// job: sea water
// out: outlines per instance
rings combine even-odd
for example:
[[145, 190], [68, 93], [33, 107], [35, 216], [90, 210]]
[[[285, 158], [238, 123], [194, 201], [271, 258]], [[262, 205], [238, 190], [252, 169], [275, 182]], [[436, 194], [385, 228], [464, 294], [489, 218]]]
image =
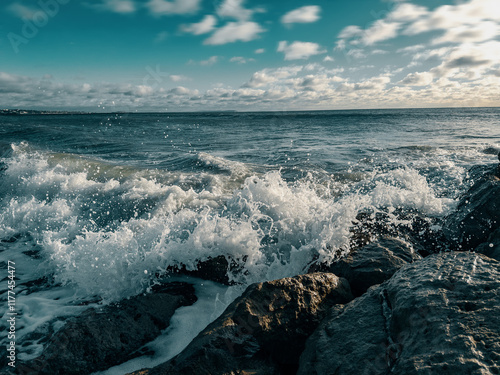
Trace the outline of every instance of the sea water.
[[[196, 269], [199, 263], [221, 255], [237, 266], [227, 271], [232, 288], [201, 279], [186, 279], [194, 283], [200, 301], [177, 312], [169, 329], [149, 347], [157, 352], [156, 357], [140, 359], [116, 370], [116, 374], [155, 364], [176, 354], [249, 284], [305, 273], [313, 263], [328, 263], [350, 251], [354, 224], [361, 212], [373, 218], [382, 213], [389, 224], [411, 227], [415, 218], [429, 222], [432, 231], [440, 231], [440, 222], [455, 206], [458, 198], [470, 184], [469, 169], [474, 165], [494, 164], [500, 147], [500, 109], [491, 108], [463, 109], [422, 109], [260, 113], [199, 113], [32, 115], [0, 117], [0, 261], [2, 306], [7, 306], [7, 261], [15, 262], [18, 281], [16, 286], [17, 336], [20, 361], [39, 356], [48, 335], [60, 328], [66, 319], [89, 308], [146, 292], [174, 266], [184, 265], [188, 270]], [[1, 332], [7, 329], [6, 309], [2, 309]], [[1, 347], [8, 341], [3, 333]]]

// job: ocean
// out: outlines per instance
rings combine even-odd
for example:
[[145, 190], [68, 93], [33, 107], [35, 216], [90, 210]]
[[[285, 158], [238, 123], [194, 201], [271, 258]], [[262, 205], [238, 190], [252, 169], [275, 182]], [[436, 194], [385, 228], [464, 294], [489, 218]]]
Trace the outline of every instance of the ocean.
[[[195, 270], [199, 263], [222, 256], [231, 264], [226, 274], [230, 286], [186, 276], [169, 276], [194, 282], [199, 300], [193, 306], [180, 308], [165, 333], [148, 346], [156, 352], [154, 357], [139, 358], [104, 373], [113, 375], [159, 364], [177, 353], [251, 283], [301, 274], [317, 263], [328, 263], [351, 251], [356, 226], [362, 227], [361, 216], [379, 220], [369, 234], [375, 236], [393, 232], [414, 233], [417, 223], [431, 235], [439, 236], [441, 220], [456, 207], [458, 197], [471, 185], [471, 166], [496, 164], [500, 145], [500, 108], [458, 108], [450, 109], [415, 109], [247, 113], [230, 112], [190, 113], [142, 113], [0, 116], [0, 273], [0, 304], [7, 306], [7, 262], [15, 262], [17, 331], [19, 361], [38, 357], [49, 334], [63, 325], [64, 320], [89, 308], [144, 293], [176, 267]], [[7, 309], [2, 309], [1, 331], [7, 332]], [[2, 333], [0, 347], [8, 343], [6, 335]]]

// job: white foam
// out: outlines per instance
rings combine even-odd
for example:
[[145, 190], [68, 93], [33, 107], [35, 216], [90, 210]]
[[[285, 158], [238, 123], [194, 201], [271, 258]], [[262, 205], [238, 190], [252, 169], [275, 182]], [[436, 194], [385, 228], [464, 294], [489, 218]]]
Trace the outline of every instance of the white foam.
[[[278, 170], [252, 176], [250, 166], [205, 154], [198, 155], [205, 162], [232, 171], [239, 176], [251, 174], [231, 190], [228, 186], [234, 184], [233, 172], [226, 178], [212, 179], [205, 188], [173, 183], [170, 177], [160, 178], [159, 171], [152, 173], [115, 167], [74, 156], [65, 157], [29, 149], [28, 145], [14, 146], [14, 155], [7, 160], [6, 180], [10, 182], [10, 190], [18, 194], [5, 203], [7, 208], [0, 216], [0, 228], [10, 233], [29, 232], [43, 248], [43, 255], [55, 274], [56, 281], [76, 287], [81, 293], [111, 301], [130, 296], [145, 290], [157, 273], [163, 272], [170, 266], [184, 264], [189, 269], [195, 269], [199, 261], [222, 255], [239, 263], [245, 272], [230, 273], [228, 278], [244, 285], [254, 282], [289, 276], [306, 271], [312, 260], [331, 261], [339, 251], [347, 251], [352, 223], [360, 210], [385, 210], [389, 213], [398, 208], [414, 209], [428, 215], [443, 215], [454, 203], [453, 199], [437, 196], [432, 184], [416, 170], [410, 167], [367, 173], [364, 180], [353, 182], [340, 196], [338, 186], [330, 188], [310, 175], [300, 181], [286, 182]], [[206, 178], [201, 175], [196, 175], [198, 184]], [[196, 181], [194, 174], [184, 180]]]

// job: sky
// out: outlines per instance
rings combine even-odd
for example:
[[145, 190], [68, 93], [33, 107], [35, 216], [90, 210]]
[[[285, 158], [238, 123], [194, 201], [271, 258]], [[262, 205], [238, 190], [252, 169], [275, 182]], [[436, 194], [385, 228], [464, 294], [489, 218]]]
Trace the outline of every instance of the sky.
[[103, 112], [126, 111], [210, 111], [225, 110], [252, 111], [321, 110], [379, 108], [500, 106], [500, 0], [288, 0], [80, 0], [3, 0], [0, 4], [0, 108], [14, 108]]

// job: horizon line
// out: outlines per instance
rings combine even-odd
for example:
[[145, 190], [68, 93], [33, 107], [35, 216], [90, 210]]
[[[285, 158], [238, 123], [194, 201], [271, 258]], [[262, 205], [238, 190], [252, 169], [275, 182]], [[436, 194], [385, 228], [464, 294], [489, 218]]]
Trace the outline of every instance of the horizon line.
[[[104, 114], [155, 114], [202, 113], [283, 113], [306, 112], [330, 112], [353, 111], [363, 111], [404, 110], [420, 110], [427, 109], [431, 110], [446, 109], [491, 109], [500, 108], [500, 106], [459, 106], [455, 107], [415, 107], [369, 108], [356, 108], [334, 109], [304, 109], [282, 110], [204, 110], [182, 111], [122, 111], [96, 112], [72, 109], [73, 110], [37, 109], [15, 108], [4, 108], [0, 109], [0, 115], [37, 115], [41, 114], [52, 115], [72, 115], [77, 114], [81, 115]], [[1, 113], [5, 111], [10, 111], [14, 113]], [[17, 112], [29, 112], [27, 113], [15, 113]], [[39, 113], [41, 112], [49, 112], [47, 113]]]

